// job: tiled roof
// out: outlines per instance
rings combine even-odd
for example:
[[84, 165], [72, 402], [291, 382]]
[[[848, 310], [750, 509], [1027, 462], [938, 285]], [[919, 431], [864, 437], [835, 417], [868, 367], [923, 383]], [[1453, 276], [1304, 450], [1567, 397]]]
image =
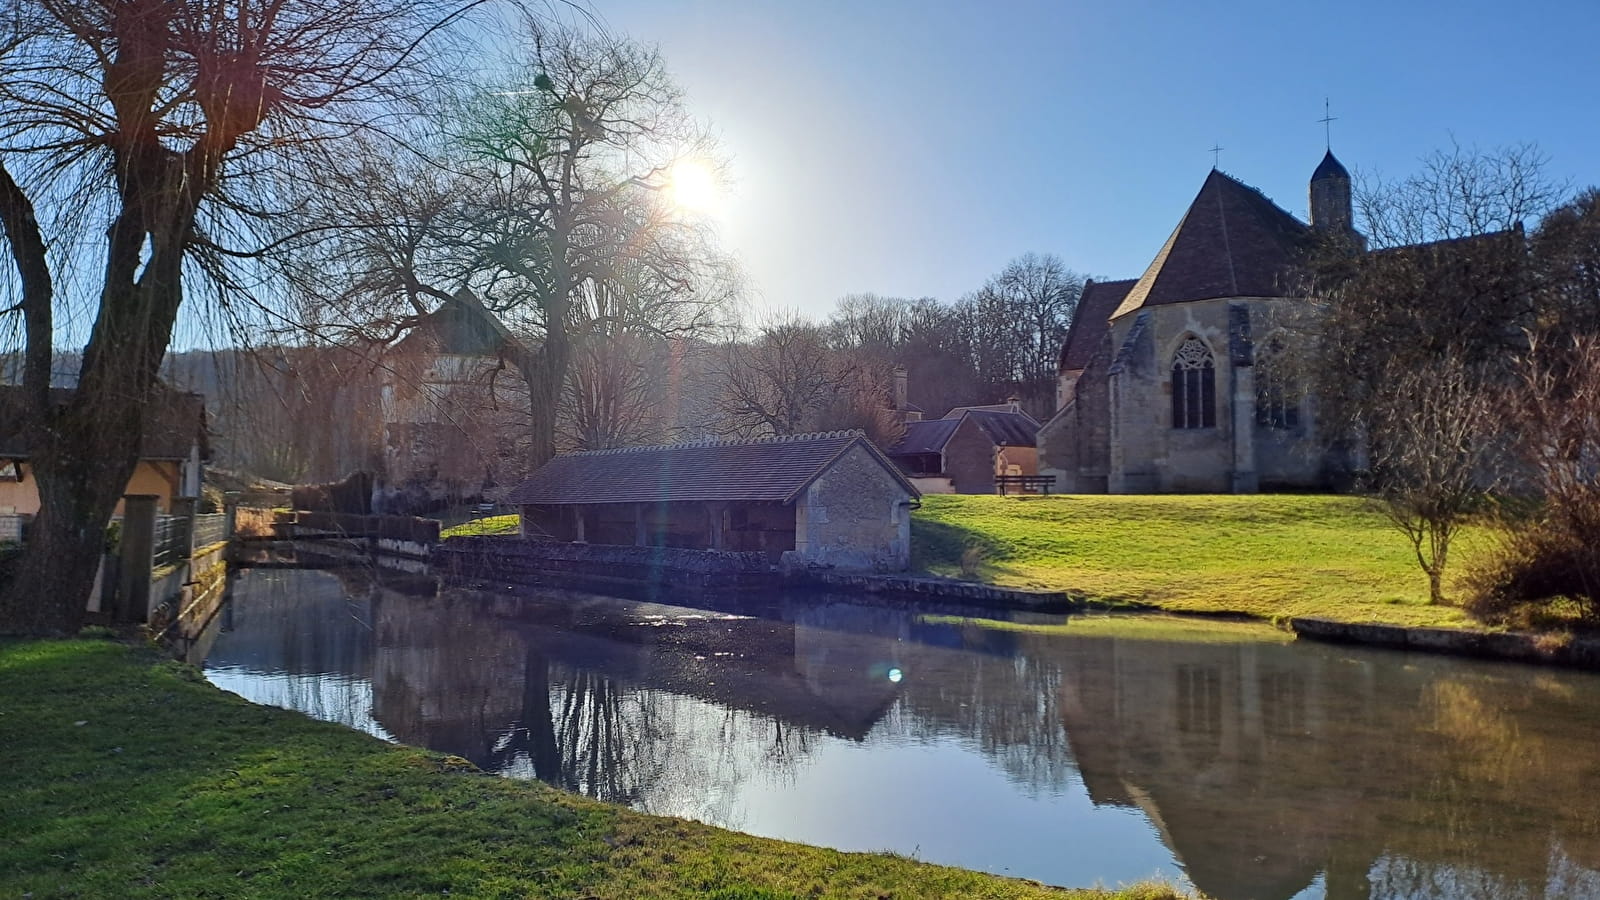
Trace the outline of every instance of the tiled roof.
[[916, 421], [906, 423], [903, 435], [887, 452], [890, 457], [941, 452], [943, 448], [960, 424], [960, 418]]
[[1143, 307], [1225, 297], [1291, 297], [1290, 274], [1310, 228], [1257, 191], [1213, 168], [1197, 196], [1146, 272], [1128, 293], [1111, 317], [1117, 318]]
[[509, 494], [506, 501], [513, 504], [548, 505], [673, 502], [677, 501], [792, 502], [827, 468], [853, 446], [862, 446], [915, 498], [920, 494], [860, 431], [841, 431], [744, 441], [716, 441], [574, 453], [554, 457]]
[[[193, 447], [198, 443], [203, 457], [209, 456], [204, 401], [202, 395], [158, 388], [146, 413], [139, 458], [147, 460], [183, 460], [188, 458]], [[17, 426], [21, 422], [24, 403], [22, 388], [15, 386], [0, 386], [0, 459], [26, 459], [31, 452]], [[53, 387], [50, 391], [52, 405], [59, 407], [66, 404], [74, 393], [72, 389]]]
[[1085, 285], [1062, 348], [1059, 365], [1061, 371], [1080, 370], [1086, 368], [1098, 342], [1103, 336], [1112, 315], [1136, 283], [1136, 279], [1098, 282], [1090, 280]]

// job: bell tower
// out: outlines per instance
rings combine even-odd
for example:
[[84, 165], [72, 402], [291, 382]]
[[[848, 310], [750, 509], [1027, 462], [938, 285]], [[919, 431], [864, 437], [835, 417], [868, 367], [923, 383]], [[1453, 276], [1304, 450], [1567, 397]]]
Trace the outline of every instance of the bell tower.
[[1309, 204], [1311, 224], [1317, 231], [1344, 232], [1354, 232], [1351, 179], [1348, 172], [1332, 153], [1330, 148], [1312, 176], [1309, 188]]

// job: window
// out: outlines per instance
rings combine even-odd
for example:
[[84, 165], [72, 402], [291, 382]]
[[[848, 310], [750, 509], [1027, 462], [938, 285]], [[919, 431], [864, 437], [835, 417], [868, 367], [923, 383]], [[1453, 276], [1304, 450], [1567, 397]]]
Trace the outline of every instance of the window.
[[1258, 350], [1255, 367], [1256, 385], [1256, 421], [1258, 425], [1274, 429], [1295, 430], [1300, 426], [1300, 393], [1282, 341], [1273, 337]]
[[1177, 429], [1198, 429], [1215, 427], [1215, 366], [1211, 352], [1199, 338], [1191, 336], [1177, 349], [1172, 366], [1172, 426]]

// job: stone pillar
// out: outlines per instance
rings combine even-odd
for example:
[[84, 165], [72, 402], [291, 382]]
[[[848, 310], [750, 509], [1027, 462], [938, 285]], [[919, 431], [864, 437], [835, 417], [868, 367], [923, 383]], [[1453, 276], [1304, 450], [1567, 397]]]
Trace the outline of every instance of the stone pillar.
[[158, 497], [154, 495], [126, 495], [123, 500], [124, 514], [121, 527], [119, 584], [116, 599], [111, 612], [114, 621], [126, 623], [144, 622], [148, 616]]
[[1255, 392], [1253, 367], [1233, 367], [1233, 389], [1230, 406], [1231, 410], [1232, 447], [1233, 451], [1231, 489], [1235, 493], [1256, 493], [1259, 488], [1253, 444]]
[[187, 535], [187, 546], [185, 554], [185, 559], [192, 558], [194, 546], [194, 530], [195, 518], [198, 508], [198, 499], [193, 497], [176, 497], [171, 500], [170, 514], [175, 517], [182, 517], [185, 521], [185, 527]]
[[580, 543], [586, 543], [586, 510], [582, 505], [572, 507], [575, 519], [574, 526], [574, 541]]
[[644, 511], [644, 504], [634, 504], [635, 528], [635, 545], [641, 547], [648, 545]]

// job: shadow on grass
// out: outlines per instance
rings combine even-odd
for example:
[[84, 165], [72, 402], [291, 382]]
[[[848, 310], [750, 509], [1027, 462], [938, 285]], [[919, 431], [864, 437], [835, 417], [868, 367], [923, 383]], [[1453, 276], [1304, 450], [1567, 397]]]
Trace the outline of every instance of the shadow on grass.
[[1011, 548], [980, 531], [949, 523], [914, 517], [911, 524], [911, 564], [914, 570], [938, 574], [962, 573], [964, 558], [970, 559], [975, 556], [978, 566], [976, 574], [980, 579], [1000, 571], [993, 563], [1012, 557]]

